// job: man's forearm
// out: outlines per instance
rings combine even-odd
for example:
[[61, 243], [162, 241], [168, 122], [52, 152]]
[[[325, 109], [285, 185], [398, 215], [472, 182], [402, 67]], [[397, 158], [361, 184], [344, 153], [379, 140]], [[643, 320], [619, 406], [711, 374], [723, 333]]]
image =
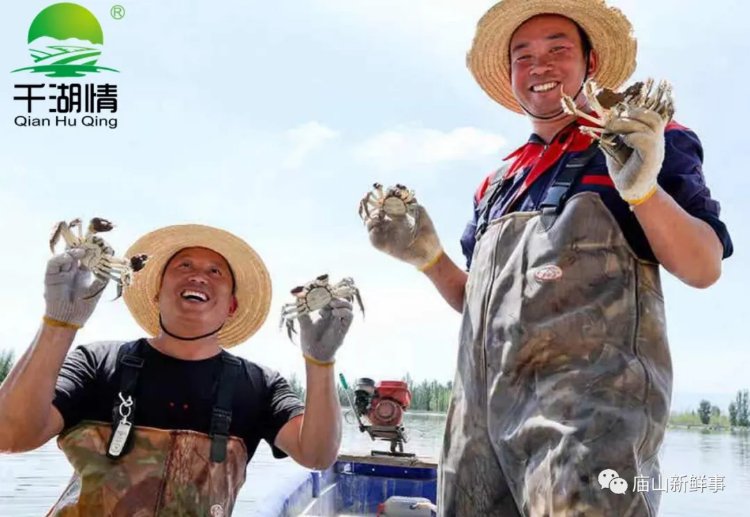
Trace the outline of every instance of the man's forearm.
[[341, 439], [341, 410], [335, 383], [334, 368], [330, 366], [319, 366], [308, 361], [306, 365], [306, 404], [303, 422], [300, 432], [300, 448], [307, 467], [321, 469], [329, 467], [335, 460], [339, 450]]
[[690, 215], [668, 194], [659, 187], [656, 192], [650, 199], [634, 208], [634, 212], [645, 233], [658, 261], [671, 273], [687, 284], [699, 288], [705, 288], [716, 282], [721, 274], [722, 246], [715, 232], [707, 223]]
[[48, 424], [56, 380], [65, 357], [76, 334], [75, 330], [42, 325], [30, 346], [17, 362], [6, 379], [0, 387], [0, 452], [24, 450], [34, 446]]
[[447, 303], [459, 313], [463, 311], [464, 295], [468, 274], [462, 270], [449, 258], [447, 254], [443, 253], [438, 261], [424, 272], [433, 283]]

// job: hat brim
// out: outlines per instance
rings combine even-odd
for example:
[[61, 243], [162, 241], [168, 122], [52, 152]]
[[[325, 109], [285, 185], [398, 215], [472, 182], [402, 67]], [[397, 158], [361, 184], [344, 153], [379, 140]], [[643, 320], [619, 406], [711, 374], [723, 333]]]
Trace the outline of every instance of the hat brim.
[[622, 85], [634, 72], [636, 65], [637, 43], [633, 35], [632, 26], [620, 9], [607, 6], [603, 0], [502, 0], [488, 11], [479, 21], [471, 49], [467, 55], [467, 66], [483, 90], [493, 99], [505, 107], [517, 113], [524, 113], [513, 93], [511, 85], [509, 51], [511, 37], [519, 26], [532, 17], [543, 14], [554, 14], [566, 17], [579, 24], [586, 33], [598, 57], [598, 69], [592, 78], [601, 86], [614, 89]]
[[167, 262], [173, 255], [182, 249], [196, 247], [211, 249], [225, 258], [232, 269], [235, 280], [235, 293], [238, 303], [238, 309], [227, 321], [218, 334], [220, 345], [226, 349], [246, 341], [261, 327], [269, 312], [272, 294], [270, 276], [261, 258], [246, 242], [229, 232], [208, 226], [188, 224], [165, 227], [146, 234], [130, 247], [126, 254], [127, 258], [140, 254], [148, 254], [148, 260], [144, 269], [134, 274], [132, 284], [125, 288], [123, 295], [126, 304], [137, 323], [152, 336], [160, 334], [159, 310], [157, 298], [161, 285], [162, 275]]

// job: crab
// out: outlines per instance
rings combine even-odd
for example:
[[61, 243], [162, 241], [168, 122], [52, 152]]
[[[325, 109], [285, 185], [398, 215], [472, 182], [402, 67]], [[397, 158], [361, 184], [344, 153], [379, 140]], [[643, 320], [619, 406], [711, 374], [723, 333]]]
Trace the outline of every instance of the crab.
[[359, 215], [365, 221], [371, 216], [371, 210], [381, 212], [390, 216], [400, 216], [413, 212], [417, 205], [413, 190], [409, 190], [405, 185], [397, 184], [384, 190], [382, 184], [378, 183], [373, 183], [373, 190], [369, 191], [361, 200], [359, 206]]
[[342, 298], [352, 302], [355, 298], [364, 317], [364, 308], [359, 291], [352, 278], [347, 277], [335, 284], [329, 284], [329, 274], [323, 274], [302, 286], [297, 286], [290, 291], [297, 299], [293, 302], [282, 305], [281, 318], [279, 326], [280, 331], [286, 323], [288, 338], [292, 340], [292, 334], [296, 333], [293, 321], [301, 315], [311, 313], [321, 309], [328, 305], [333, 298]]
[[[147, 255], [143, 254], [136, 255], [128, 259], [114, 257], [114, 249], [96, 234], [111, 231], [115, 225], [106, 219], [96, 217], [90, 220], [85, 236], [83, 232], [81, 219], [75, 219], [69, 222], [61, 221], [56, 225], [49, 242], [51, 251], [54, 253], [56, 245], [62, 238], [65, 242], [65, 249], [85, 249], [85, 254], [81, 261], [82, 266], [88, 269], [98, 278], [102, 280], [113, 280], [117, 285], [117, 294], [116, 299], [122, 295], [123, 287], [131, 285], [133, 273], [143, 269], [148, 259]], [[99, 294], [106, 285], [101, 289], [86, 298], [91, 298]]]
[[595, 117], [578, 109], [573, 98], [563, 93], [562, 98], [562, 105], [565, 112], [585, 119], [593, 123], [595, 127], [582, 127], [581, 132], [590, 136], [597, 140], [602, 149], [622, 166], [633, 151], [622, 140], [619, 135], [607, 132], [606, 127], [611, 121], [625, 116], [629, 108], [640, 107], [652, 110], [659, 114], [665, 122], [669, 122], [674, 114], [674, 106], [672, 96], [672, 86], [666, 81], [660, 81], [655, 90], [653, 79], [648, 79], [644, 82], [636, 82], [622, 92], [618, 92], [605, 88], [600, 88], [595, 81], [589, 79], [584, 83], [583, 92], [590, 106], [598, 116]]

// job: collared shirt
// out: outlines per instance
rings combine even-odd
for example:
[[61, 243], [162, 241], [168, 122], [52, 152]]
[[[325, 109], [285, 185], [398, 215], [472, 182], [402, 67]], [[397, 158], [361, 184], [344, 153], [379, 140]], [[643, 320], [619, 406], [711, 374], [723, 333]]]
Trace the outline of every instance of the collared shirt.
[[[503, 159], [512, 161], [505, 175], [499, 195], [490, 209], [489, 222], [508, 213], [538, 210], [547, 192], [570, 159], [584, 152], [593, 140], [579, 131], [581, 122], [577, 121], [563, 129], [547, 145], [537, 134], [532, 134], [528, 142]], [[721, 205], [711, 197], [702, 172], [703, 152], [700, 140], [693, 131], [672, 121], [665, 129], [665, 156], [657, 182], [689, 214], [704, 221], [713, 228], [723, 246], [723, 258], [729, 257], [733, 251], [732, 241], [724, 223], [719, 218]], [[597, 192], [618, 223], [633, 251], [642, 259], [657, 262], [653, 252], [641, 227], [629, 206], [619, 195], [608, 173], [604, 153], [598, 150], [574, 186], [571, 195], [587, 191]], [[473, 216], [460, 239], [469, 270], [475, 245], [475, 235], [478, 218], [478, 205], [490, 184], [494, 172], [484, 180], [475, 193]]]

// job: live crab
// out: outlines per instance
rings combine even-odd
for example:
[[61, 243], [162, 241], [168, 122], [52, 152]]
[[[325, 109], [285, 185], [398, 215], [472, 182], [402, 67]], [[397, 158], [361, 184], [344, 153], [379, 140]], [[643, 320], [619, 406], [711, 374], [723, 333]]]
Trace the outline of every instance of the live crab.
[[628, 159], [632, 151], [622, 140], [621, 136], [607, 131], [606, 127], [614, 119], [626, 117], [628, 109], [638, 107], [652, 110], [659, 114], [666, 123], [672, 119], [675, 110], [672, 95], [672, 86], [666, 81], [660, 81], [654, 91], [654, 80], [649, 78], [644, 82], [636, 82], [622, 92], [616, 92], [607, 88], [600, 88], [595, 81], [589, 79], [584, 83], [583, 92], [590, 106], [597, 116], [595, 117], [577, 108], [574, 98], [562, 93], [562, 106], [566, 113], [583, 118], [596, 125], [592, 127], [586, 126], [581, 127], [581, 132], [590, 136], [597, 140], [602, 149], [622, 166]]
[[341, 298], [351, 302], [356, 299], [358, 305], [364, 316], [364, 308], [360, 294], [352, 278], [348, 277], [344, 278], [338, 283], [329, 284], [329, 274], [322, 274], [304, 285], [293, 288], [290, 293], [295, 296], [296, 301], [284, 304], [281, 311], [280, 330], [286, 324], [288, 336], [292, 340], [292, 334], [296, 332], [293, 321], [301, 315], [311, 313], [321, 309], [328, 305], [333, 298]]
[[373, 190], [369, 191], [361, 200], [359, 206], [359, 215], [365, 222], [371, 215], [371, 211], [391, 216], [402, 216], [408, 213], [412, 213], [417, 205], [414, 195], [414, 191], [401, 184], [397, 184], [384, 191], [382, 183], [373, 183]]
[[[117, 286], [117, 300], [122, 294], [123, 286], [129, 286], [132, 281], [132, 274], [144, 268], [148, 257], [144, 254], [137, 255], [127, 259], [114, 257], [114, 249], [96, 234], [111, 231], [115, 225], [106, 219], [96, 217], [90, 220], [85, 236], [83, 232], [81, 219], [75, 219], [69, 222], [63, 221], [58, 222], [50, 238], [50, 249], [54, 253], [56, 245], [61, 239], [65, 241], [65, 249], [82, 249], [86, 252], [81, 261], [82, 266], [88, 269], [98, 278], [104, 280], [113, 280]], [[101, 290], [92, 294], [88, 298], [98, 295]]]

